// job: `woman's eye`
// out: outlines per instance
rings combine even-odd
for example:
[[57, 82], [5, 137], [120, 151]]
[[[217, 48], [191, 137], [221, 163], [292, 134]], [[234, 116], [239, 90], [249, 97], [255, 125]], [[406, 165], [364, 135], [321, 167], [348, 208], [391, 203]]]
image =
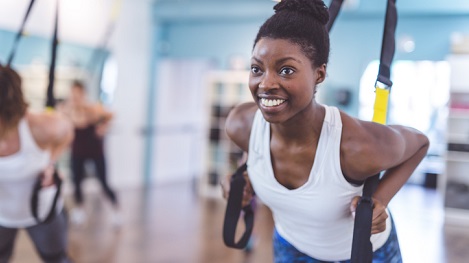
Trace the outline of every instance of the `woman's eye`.
[[285, 67], [287, 68], [282, 68], [280, 72], [281, 75], [290, 75], [294, 73], [294, 70], [291, 68]]
[[257, 74], [261, 72], [260, 71], [259, 67], [253, 66], [251, 67], [251, 71], [253, 74]]

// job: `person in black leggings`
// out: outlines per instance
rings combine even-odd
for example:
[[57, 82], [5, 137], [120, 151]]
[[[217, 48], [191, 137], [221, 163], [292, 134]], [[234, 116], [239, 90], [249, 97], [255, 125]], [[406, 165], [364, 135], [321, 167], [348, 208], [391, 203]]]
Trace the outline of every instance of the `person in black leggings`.
[[[118, 208], [118, 203], [116, 195], [114, 191], [109, 185], [107, 180], [106, 161], [104, 150], [104, 136], [113, 117], [112, 113], [106, 110], [99, 104], [94, 104], [87, 101], [85, 89], [83, 83], [74, 80], [71, 89], [70, 97], [58, 108], [62, 111], [71, 119], [75, 127], [75, 137], [71, 149], [71, 168], [75, 190], [74, 197], [77, 207], [71, 211], [71, 221], [75, 224], [83, 224], [86, 220], [86, 215], [83, 208], [84, 199], [81, 185], [85, 177], [85, 165], [87, 161], [93, 162], [95, 167], [96, 176], [100, 183], [107, 197], [111, 202], [116, 212]], [[120, 219], [114, 214], [114, 223], [119, 223]]]

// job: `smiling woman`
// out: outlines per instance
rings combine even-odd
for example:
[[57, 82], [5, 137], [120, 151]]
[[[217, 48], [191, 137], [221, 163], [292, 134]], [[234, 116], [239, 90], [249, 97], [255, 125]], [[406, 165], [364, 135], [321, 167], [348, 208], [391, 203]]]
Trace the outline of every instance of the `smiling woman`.
[[[249, 82], [249, 86], [252, 93], [259, 100], [261, 109], [265, 115], [266, 120], [273, 122], [285, 121], [301, 112], [309, 115], [309, 111], [303, 111], [308, 106], [312, 106], [313, 98], [316, 91], [316, 85], [322, 82], [325, 77], [325, 64], [315, 68], [311, 65], [310, 59], [304, 55], [298, 56], [298, 54], [303, 54], [302, 49], [299, 45], [292, 45], [289, 40], [265, 38], [259, 40], [253, 51], [252, 58], [251, 74]], [[297, 93], [299, 96], [289, 96], [289, 93]], [[286, 87], [285, 91], [280, 87]]]
[[[275, 223], [275, 231], [273, 239], [275, 263], [281, 263], [302, 261], [310, 263], [328, 261], [350, 262], [355, 208], [363, 188], [362, 182], [377, 173], [386, 171], [373, 197], [374, 203], [372, 229], [373, 258], [382, 262], [402, 262], [396, 231], [387, 209], [388, 203], [408, 179], [427, 151], [429, 139], [417, 130], [401, 126], [388, 126], [356, 119], [333, 107], [317, 103], [315, 96], [318, 87], [325, 79], [329, 53], [329, 35], [325, 26], [329, 19], [327, 8], [321, 0], [283, 0], [273, 8], [277, 12], [262, 25], [255, 40], [252, 54], [249, 87], [255, 102], [241, 105], [232, 110], [226, 124], [226, 130], [232, 141], [248, 154], [248, 182], [245, 195], [253, 191], [272, 211]], [[223, 188], [225, 192], [229, 192], [228, 177]]]

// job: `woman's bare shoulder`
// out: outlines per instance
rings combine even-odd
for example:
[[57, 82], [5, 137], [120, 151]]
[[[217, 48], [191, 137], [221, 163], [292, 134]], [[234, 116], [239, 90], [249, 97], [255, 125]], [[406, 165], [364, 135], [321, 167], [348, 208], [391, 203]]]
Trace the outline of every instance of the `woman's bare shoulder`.
[[380, 129], [376, 126], [385, 126], [378, 124], [361, 120], [353, 117], [341, 111], [341, 117], [343, 125], [340, 151], [341, 153], [341, 165], [343, 173], [352, 179], [363, 180], [372, 175], [380, 171], [383, 167], [374, 159], [379, 153], [377, 146], [379, 146], [378, 142], [380, 139], [377, 133]]
[[225, 126], [226, 132], [230, 139], [242, 149], [247, 152], [249, 147], [249, 139], [253, 120], [256, 112], [258, 108], [256, 104], [252, 102], [241, 104], [231, 110], [228, 116]]
[[402, 161], [404, 151], [406, 147], [405, 134], [400, 127], [396, 127], [392, 125], [384, 125], [369, 121], [365, 121], [354, 118], [342, 113], [342, 120], [343, 124], [341, 146], [341, 164], [343, 172], [348, 176], [353, 179], [361, 180], [379, 172], [390, 168]]
[[27, 120], [33, 137], [40, 147], [41, 146], [46, 147], [51, 144], [60, 143], [61, 140], [64, 140], [70, 136], [70, 134], [73, 134], [73, 126], [69, 119], [66, 116], [59, 112], [52, 111], [40, 112], [36, 112], [28, 111], [26, 115]]

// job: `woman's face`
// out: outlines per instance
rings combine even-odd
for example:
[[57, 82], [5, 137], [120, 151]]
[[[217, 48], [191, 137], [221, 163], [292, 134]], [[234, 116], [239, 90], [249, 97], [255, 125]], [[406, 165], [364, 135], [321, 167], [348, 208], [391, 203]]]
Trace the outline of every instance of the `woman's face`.
[[251, 66], [251, 71], [249, 79], [249, 87], [255, 101], [262, 112], [264, 117], [268, 122], [275, 123], [285, 122], [304, 110], [309, 109], [312, 104], [314, 97], [316, 85], [324, 80], [326, 72], [325, 65], [315, 68], [313, 68], [311, 61], [301, 50], [300, 46], [284, 39], [261, 38], [255, 46], [252, 53]]
[[79, 104], [85, 101], [85, 96], [84, 91], [81, 87], [73, 86], [72, 85], [70, 96], [71, 101], [75, 104]]

